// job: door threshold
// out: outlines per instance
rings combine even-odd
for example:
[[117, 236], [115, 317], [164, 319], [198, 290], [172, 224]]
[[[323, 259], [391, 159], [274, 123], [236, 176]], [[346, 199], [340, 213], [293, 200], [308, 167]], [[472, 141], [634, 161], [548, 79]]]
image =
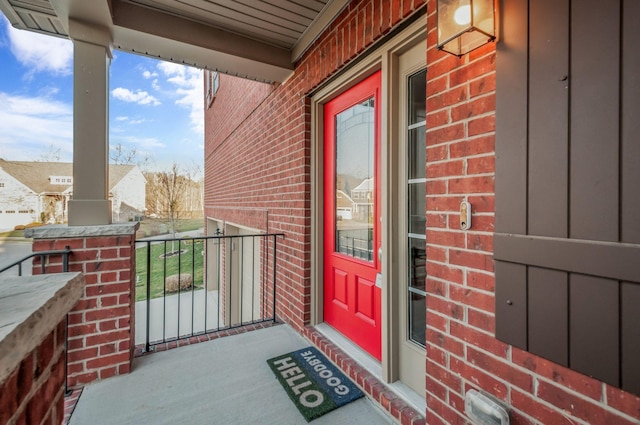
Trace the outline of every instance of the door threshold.
[[321, 323], [314, 326], [315, 329], [322, 334], [346, 354], [366, 370], [386, 385], [409, 405], [424, 416], [426, 409], [426, 399], [424, 395], [422, 396], [406, 385], [399, 381], [392, 383], [386, 383], [382, 376], [382, 367], [380, 362], [350, 340], [326, 323]]
[[321, 333], [353, 359], [357, 362], [369, 372], [377, 378], [382, 381], [382, 368], [380, 362], [350, 340], [326, 323], [320, 323], [315, 326], [315, 329]]
[[400, 381], [393, 382], [395, 383], [388, 384], [391, 389], [415, 409], [420, 412], [424, 415], [427, 407], [426, 402], [426, 394], [421, 395], [415, 391], [410, 387]]

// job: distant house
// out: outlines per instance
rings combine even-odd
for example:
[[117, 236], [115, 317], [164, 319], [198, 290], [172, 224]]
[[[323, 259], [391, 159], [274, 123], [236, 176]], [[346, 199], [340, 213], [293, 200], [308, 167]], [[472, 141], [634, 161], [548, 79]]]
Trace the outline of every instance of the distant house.
[[338, 220], [352, 220], [353, 216], [353, 212], [355, 203], [350, 197], [341, 190], [336, 190], [336, 212]]
[[[25, 225], [33, 222], [52, 223], [63, 223], [67, 221], [68, 202], [73, 196], [73, 178], [72, 163], [7, 161], [0, 159], [0, 229], [11, 229], [18, 225]], [[128, 221], [143, 213], [145, 208], [145, 179], [140, 169], [133, 165], [110, 165], [109, 170], [109, 198], [112, 203], [112, 221], [117, 222]]]
[[355, 212], [359, 214], [360, 219], [368, 219], [373, 210], [374, 204], [374, 179], [372, 178], [365, 179], [351, 191], [351, 197], [354, 201], [355, 208]]

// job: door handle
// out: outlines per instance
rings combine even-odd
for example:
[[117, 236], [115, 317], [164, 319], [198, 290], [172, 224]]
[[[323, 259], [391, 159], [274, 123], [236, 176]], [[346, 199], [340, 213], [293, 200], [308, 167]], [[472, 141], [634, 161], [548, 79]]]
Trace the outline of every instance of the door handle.
[[375, 286], [379, 288], [382, 288], [382, 275], [381, 273], [377, 273], [376, 275], [376, 279]]

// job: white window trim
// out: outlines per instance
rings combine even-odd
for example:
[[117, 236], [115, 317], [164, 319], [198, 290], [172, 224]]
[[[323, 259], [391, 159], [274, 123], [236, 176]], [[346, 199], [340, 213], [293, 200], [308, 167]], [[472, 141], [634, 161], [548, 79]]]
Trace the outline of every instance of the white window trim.
[[217, 71], [213, 71], [205, 70], [205, 80], [206, 104], [207, 108], [210, 108], [215, 98], [220, 85], [219, 80], [219, 74]]

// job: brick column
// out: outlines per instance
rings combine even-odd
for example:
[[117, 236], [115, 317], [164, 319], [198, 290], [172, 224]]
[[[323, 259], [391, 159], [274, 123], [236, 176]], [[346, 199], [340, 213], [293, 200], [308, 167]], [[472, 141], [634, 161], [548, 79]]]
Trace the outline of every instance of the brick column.
[[[81, 298], [69, 314], [68, 343], [68, 384], [71, 388], [131, 371], [135, 342], [135, 250], [134, 245], [137, 223], [97, 226], [71, 226], [59, 225], [28, 229], [24, 236], [34, 238], [33, 251], [45, 251], [70, 247], [69, 270], [83, 273], [86, 284]], [[62, 257], [53, 257], [45, 265], [47, 271], [56, 272], [62, 269]], [[40, 263], [34, 260], [33, 274], [40, 273]]]

